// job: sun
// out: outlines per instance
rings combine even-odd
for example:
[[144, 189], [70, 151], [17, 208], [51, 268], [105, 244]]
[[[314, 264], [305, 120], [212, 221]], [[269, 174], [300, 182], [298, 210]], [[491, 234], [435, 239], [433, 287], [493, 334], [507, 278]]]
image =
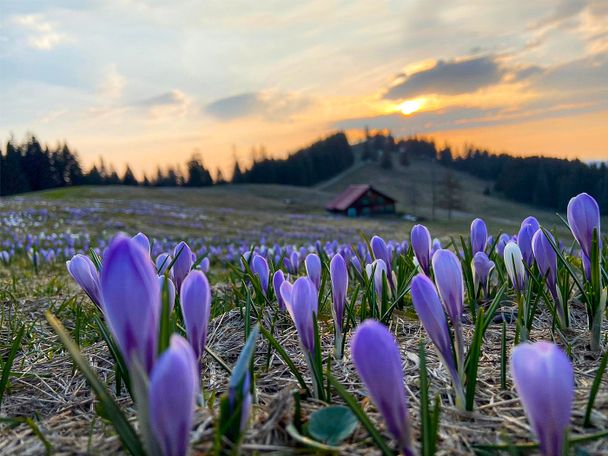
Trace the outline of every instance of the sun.
[[424, 102], [422, 99], [414, 99], [410, 100], [407, 100], [397, 106], [397, 110], [401, 112], [405, 116], [412, 114], [417, 111], [423, 106]]

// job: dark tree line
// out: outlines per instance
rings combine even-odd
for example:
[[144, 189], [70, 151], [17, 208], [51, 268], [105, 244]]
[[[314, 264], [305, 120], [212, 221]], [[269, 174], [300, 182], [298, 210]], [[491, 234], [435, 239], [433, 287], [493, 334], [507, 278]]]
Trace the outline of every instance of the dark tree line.
[[[153, 177], [144, 176], [142, 180], [138, 180], [129, 165], [121, 175], [111, 165], [107, 166], [102, 159], [89, 170], [84, 172], [76, 152], [72, 151], [66, 143], [60, 144], [53, 149], [42, 145], [35, 136], [31, 135], [20, 143], [12, 139], [7, 142], [5, 150], [0, 150], [0, 196], [77, 185], [136, 185], [166, 187], [182, 186], [191, 187], [200, 187], [227, 183], [219, 170], [214, 179], [198, 154], [193, 154], [186, 164], [184, 173], [177, 167], [158, 168]], [[296, 185], [310, 185], [331, 177], [353, 165], [354, 157], [345, 135], [338, 133], [299, 151], [282, 160], [263, 158], [255, 161], [250, 169], [242, 171], [236, 160], [232, 183], [274, 183]]]
[[[113, 185], [176, 186], [206, 186], [213, 185], [214, 181], [210, 173], [205, 167], [199, 155], [194, 154], [186, 164], [186, 172], [183, 176], [178, 168], [170, 167], [163, 170], [159, 167], [154, 178], [144, 177], [140, 182], [128, 165], [121, 175], [111, 166], [107, 167], [102, 159], [88, 171], [83, 171], [77, 153], [73, 152], [66, 143], [59, 144], [53, 149], [43, 145], [32, 134], [20, 144], [13, 139], [8, 141], [5, 150], [0, 150], [0, 194], [1, 196], [75, 185]], [[221, 172], [215, 183], [222, 183]]]
[[588, 164], [578, 160], [572, 160], [542, 157], [516, 157], [506, 154], [495, 154], [483, 149], [468, 147], [462, 155], [454, 156], [449, 146], [439, 151], [432, 140], [413, 138], [409, 138], [398, 143], [401, 155], [399, 160], [408, 160], [415, 157], [436, 158], [440, 164], [451, 169], [462, 171], [488, 181], [490, 185], [483, 192], [488, 193], [491, 187], [505, 196], [516, 201], [557, 210], [564, 210], [572, 196], [582, 192], [587, 192], [595, 197], [603, 212], [608, 212], [608, 167], [606, 163]]
[[332, 177], [349, 168], [354, 162], [354, 155], [346, 137], [344, 133], [340, 132], [326, 138], [296, 152], [284, 159], [275, 159], [263, 157], [255, 160], [250, 169], [242, 170], [237, 161], [233, 173], [232, 183], [269, 183], [302, 186], [312, 185]]

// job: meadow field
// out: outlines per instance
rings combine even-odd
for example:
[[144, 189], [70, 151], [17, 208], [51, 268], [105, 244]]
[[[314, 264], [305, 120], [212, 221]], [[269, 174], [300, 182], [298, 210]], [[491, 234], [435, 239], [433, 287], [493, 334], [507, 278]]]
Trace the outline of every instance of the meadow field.
[[[104, 315], [67, 272], [66, 262], [79, 253], [88, 256], [102, 272], [116, 243], [134, 244], [127, 236], [111, 243], [116, 234], [146, 234], [155, 271], [174, 280], [178, 298], [161, 285], [163, 307], [159, 344], [168, 347], [171, 332], [190, 336], [182, 314], [185, 302], [177, 271], [185, 240], [192, 253], [186, 274], [201, 271], [210, 283], [210, 316], [204, 354], [201, 359], [200, 390], [186, 438], [191, 454], [300, 454], [323, 453], [358, 454], [518, 454], [538, 452], [539, 424], [529, 422], [509, 368], [512, 350], [525, 340], [555, 342], [568, 356], [575, 376], [571, 402], [557, 391], [552, 400], [569, 406], [566, 450], [571, 454], [608, 454], [608, 376], [601, 376], [606, 367], [606, 320], [599, 319], [599, 348], [590, 344], [589, 307], [602, 299], [592, 278], [587, 284], [574, 237], [557, 215], [483, 194], [484, 182], [462, 177], [462, 206], [450, 220], [441, 208], [432, 220], [428, 165], [415, 162], [387, 173], [374, 164], [357, 165], [338, 178], [312, 188], [265, 185], [230, 185], [207, 188], [80, 187], [53, 190], [2, 199], [0, 210], [0, 455], [168, 453], [151, 449], [136, 392], [135, 370], [116, 350], [117, 335], [109, 334]], [[441, 247], [456, 254], [465, 306], [458, 321], [450, 319], [450, 352], [441, 351], [411, 288], [426, 275], [411, 232], [416, 223], [425, 224], [434, 240], [433, 253]], [[402, 387], [383, 400], [361, 362], [353, 358], [353, 334], [370, 318], [384, 323], [396, 340], [401, 360]], [[554, 236], [558, 253], [555, 264], [560, 300], [556, 300], [546, 282], [547, 274], [533, 259], [525, 266], [526, 286], [516, 286], [504, 250], [508, 241], [516, 240], [523, 219], [532, 215]], [[399, 215], [374, 218], [348, 218], [326, 214], [323, 207], [340, 189], [363, 180], [397, 198], [399, 213], [416, 213], [423, 222], [404, 221]], [[314, 319], [307, 328], [290, 306], [296, 306], [295, 291], [284, 294], [273, 278], [280, 269], [295, 290], [302, 276], [315, 283]], [[479, 249], [493, 265], [485, 284], [473, 265], [476, 237], [469, 229], [475, 218], [484, 219], [490, 236]], [[397, 437], [386, 414], [386, 400], [399, 403], [407, 397], [407, 433]], [[336, 280], [332, 258], [345, 258], [347, 283], [340, 324], [336, 323]], [[141, 299], [136, 279], [120, 289], [126, 299]], [[605, 282], [605, 247], [597, 257], [600, 285]], [[548, 379], [529, 379], [550, 391], [555, 375], [569, 376], [564, 369]], [[429, 266], [426, 274], [436, 280], [445, 307], [441, 276]], [[303, 333], [315, 327], [314, 349], [308, 350]], [[544, 410], [548, 423], [559, 414], [557, 406]], [[387, 365], [384, 391], [391, 389], [391, 365]], [[67, 350], [65, 336], [73, 341], [81, 357]], [[101, 395], [91, 384], [92, 373], [106, 392]], [[408, 194], [415, 187], [419, 200], [413, 208]], [[163, 252], [170, 253], [169, 265], [156, 261]], [[244, 368], [248, 371], [246, 384], [235, 378]], [[457, 380], [449, 368], [452, 355], [459, 375]], [[343, 357], [335, 338], [344, 335]], [[564, 427], [550, 431], [563, 440]], [[565, 306], [567, 323], [556, 316]], [[239, 425], [226, 418], [239, 412]], [[379, 364], [385, 361], [383, 348], [377, 355]], [[459, 345], [468, 360], [458, 359]], [[543, 454], [553, 454], [541, 440]], [[176, 372], [175, 389], [183, 388]], [[464, 387], [466, 406], [458, 393]], [[383, 366], [369, 361], [372, 370]], [[118, 419], [113, 404], [125, 420]], [[288, 295], [294, 302], [281, 303]]]

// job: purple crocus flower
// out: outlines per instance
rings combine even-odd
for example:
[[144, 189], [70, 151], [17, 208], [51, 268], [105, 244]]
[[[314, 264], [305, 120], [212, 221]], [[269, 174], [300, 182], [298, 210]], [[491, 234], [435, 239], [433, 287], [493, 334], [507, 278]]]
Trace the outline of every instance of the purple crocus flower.
[[81, 254], [77, 254], [70, 260], [66, 261], [66, 266], [69, 273], [96, 306], [101, 309], [102, 307], [102, 301], [100, 289], [100, 281], [99, 274], [92, 261], [89, 257]]
[[200, 263], [198, 266], [198, 270], [199, 269], [206, 274], [209, 272], [210, 268], [210, 259], [209, 257], [205, 257]]
[[195, 356], [189, 344], [181, 337], [177, 335], [172, 335], [169, 348], [162, 353], [151, 374], [149, 389], [149, 412], [150, 424], [159, 447], [164, 456], [183, 456], [187, 454], [189, 439], [193, 421], [196, 397], [200, 389], [199, 374]]
[[514, 289], [520, 292], [523, 291], [526, 284], [527, 274], [524, 264], [523, 256], [519, 247], [515, 242], [509, 241], [504, 249], [504, 257], [505, 267]]
[[308, 277], [313, 283], [318, 290], [320, 289], [321, 279], [322, 265], [319, 256], [313, 253], [311, 253], [306, 256], [305, 260], [305, 264]]
[[432, 262], [435, 278], [435, 282], [445, 309], [453, 324], [459, 324], [464, 310], [464, 288], [461, 263], [456, 255], [449, 250], [445, 249], [440, 249], [433, 255]]
[[330, 263], [330, 272], [332, 291], [333, 305], [332, 309], [336, 328], [341, 331], [343, 324], [343, 318], [345, 305], [346, 295], [348, 287], [348, 273], [345, 261], [341, 255], [337, 254], [332, 259]]
[[533, 217], [529, 217], [526, 220], [530, 221], [527, 223], [522, 222], [522, 224], [517, 237], [517, 243], [522, 253], [523, 259], [530, 268], [533, 264], [534, 260], [534, 255], [532, 249], [532, 238], [538, 229], [538, 222]]
[[167, 253], [162, 253], [157, 256], [155, 263], [157, 270], [159, 274], [163, 274], [167, 273], [171, 279], [173, 276], [173, 268], [168, 269], [172, 261], [172, 256]]
[[564, 352], [555, 344], [543, 341], [532, 344], [525, 343], [517, 346], [513, 349], [510, 366], [516, 389], [518, 393], [533, 430], [539, 440], [541, 453], [546, 456], [561, 456], [565, 437], [565, 433], [570, 421], [574, 391], [574, 380], [572, 364]]
[[170, 311], [172, 311], [174, 307], [175, 302], [176, 290], [174, 285], [172, 281], [168, 278], [161, 274], [158, 278], [161, 294], [164, 286], [167, 286], [169, 298]]
[[402, 361], [397, 343], [387, 327], [374, 320], [367, 320], [358, 326], [351, 342], [351, 350], [352, 358], [359, 375], [366, 387], [373, 402], [385, 420], [387, 428], [396, 440], [402, 453], [409, 456], [414, 454], [411, 444], [409, 417], [407, 405], [407, 395], [404, 385], [404, 378], [402, 366]]
[[387, 269], [387, 279], [391, 288], [394, 288], [392, 277], [392, 256], [388, 246], [382, 238], [378, 236], [373, 236], [370, 243], [375, 259], [379, 259], [383, 260], [386, 265]]
[[284, 282], [281, 287], [281, 291], [290, 315], [296, 327], [303, 348], [309, 353], [313, 353], [315, 349], [313, 319], [313, 311], [316, 315], [318, 306], [318, 292], [315, 286], [308, 277], [301, 277], [294, 283], [293, 287], [286, 286], [290, 282]]
[[489, 277], [490, 273], [495, 266], [495, 262], [491, 261], [485, 252], [477, 252], [473, 258], [473, 268], [475, 283], [477, 287], [481, 286], [484, 291], [484, 293], [487, 297], [488, 292], [489, 282]]
[[552, 247], [550, 241], [542, 230], [539, 229], [534, 235], [531, 243], [534, 256], [540, 272], [546, 279], [548, 288], [555, 300], [557, 300], [557, 255], [555, 251]]
[[567, 211], [567, 218], [573, 235], [576, 239], [587, 258], [591, 259], [591, 254], [594, 230], [597, 231], [598, 241], [600, 240], [600, 214], [599, 207], [595, 199], [586, 193], [582, 193], [569, 200]]
[[413, 227], [411, 231], [411, 244], [418, 263], [426, 275], [430, 277], [431, 253], [431, 238], [429, 230], [423, 225], [418, 224]]
[[479, 218], [475, 218], [471, 224], [470, 229], [471, 246], [473, 255], [478, 252], [484, 251], [486, 245], [488, 234], [487, 227], [484, 221]]
[[456, 392], [458, 407], [464, 407], [464, 393], [458, 370], [454, 361], [452, 343], [446, 317], [434, 284], [428, 277], [423, 274], [418, 274], [412, 279], [411, 286], [411, 292], [413, 304], [422, 324], [429, 335], [450, 375]]
[[266, 295], [268, 290], [269, 280], [269, 275], [270, 273], [268, 264], [265, 258], [259, 254], [255, 254], [251, 262], [251, 270], [254, 274], [258, 276], [263, 293]]
[[431, 253], [431, 259], [432, 257], [436, 251], [442, 248], [441, 242], [438, 238], [434, 238], [432, 242]]
[[181, 289], [182, 282], [191, 270], [193, 262], [191, 249], [186, 242], [182, 241], [175, 247], [173, 257], [176, 258], [173, 268], [176, 288]]
[[196, 359], [200, 361], [205, 347], [207, 336], [211, 307], [211, 294], [209, 282], [203, 272], [194, 270], [188, 274], [182, 284], [180, 295], [181, 308], [188, 339], [193, 348]]
[[352, 256], [350, 261], [355, 270], [360, 274], [362, 274], [362, 267], [361, 262], [357, 256]]
[[282, 270], [278, 269], [273, 276], [273, 287], [278, 303], [280, 310], [286, 310], [285, 301], [282, 296], [280, 289], [281, 289], [281, 285], [285, 282], [285, 278], [284, 274]]
[[366, 265], [366, 273], [369, 279], [373, 279], [375, 292], [377, 297], [381, 299], [383, 292], [383, 276], [388, 274], [386, 265], [382, 259], [378, 259], [369, 264]]
[[161, 306], [161, 297], [158, 277], [148, 254], [138, 243], [123, 235], [117, 235], [105, 252], [100, 282], [104, 314], [114, 337], [128, 365], [136, 360], [146, 372], [150, 372], [156, 359], [158, 328]]
[[150, 242], [148, 238], [144, 233], [140, 232], [135, 235], [132, 239], [140, 245], [144, 250], [150, 254], [151, 247]]

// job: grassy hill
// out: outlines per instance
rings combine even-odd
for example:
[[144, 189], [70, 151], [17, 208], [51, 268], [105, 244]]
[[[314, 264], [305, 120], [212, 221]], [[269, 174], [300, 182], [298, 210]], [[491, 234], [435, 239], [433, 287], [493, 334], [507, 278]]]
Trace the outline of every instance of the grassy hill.
[[[558, 219], [553, 213], [508, 201], [497, 195], [483, 195], [488, 183], [465, 174], [454, 173], [461, 187], [462, 210], [454, 212], [452, 219], [448, 220], [447, 211], [438, 208], [432, 220], [432, 182], [434, 173], [438, 193], [442, 191], [442, 182], [447, 172], [445, 168], [424, 160], [416, 160], [406, 167], [396, 164], [393, 170], [383, 170], [378, 164], [358, 162], [347, 171], [326, 182], [311, 188], [274, 185], [228, 185], [205, 188], [155, 188], [112, 186], [63, 188], [28, 194], [22, 197], [6, 198], [3, 210], [26, 207], [45, 208], [52, 214], [74, 209], [97, 208], [92, 218], [82, 217], [77, 223], [93, 233], [110, 235], [119, 230], [135, 233], [140, 230], [158, 236], [199, 236], [217, 241], [228, 240], [232, 241], [243, 240], [254, 242], [264, 237], [271, 241], [297, 241], [303, 239], [339, 239], [347, 241], [357, 238], [359, 230], [369, 234], [379, 234], [392, 239], [408, 239], [412, 224], [398, 216], [353, 219], [327, 214], [324, 209], [325, 204], [350, 184], [369, 183], [398, 200], [398, 212], [413, 214], [423, 218], [435, 237], [468, 232], [470, 221], [476, 217], [484, 218], [493, 234], [501, 231], [516, 233], [522, 218], [532, 214], [548, 225], [560, 227]], [[54, 222], [53, 229], [79, 229], [74, 223], [60, 217], [60, 222]]]

